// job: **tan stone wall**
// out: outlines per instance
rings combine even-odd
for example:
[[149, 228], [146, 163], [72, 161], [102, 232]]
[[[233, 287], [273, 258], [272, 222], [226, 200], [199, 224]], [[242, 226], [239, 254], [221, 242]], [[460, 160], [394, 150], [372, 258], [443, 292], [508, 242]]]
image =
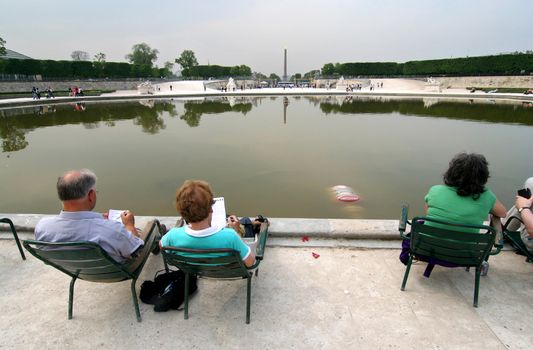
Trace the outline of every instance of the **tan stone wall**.
[[79, 86], [86, 90], [127, 90], [136, 89], [137, 85], [141, 83], [144, 80], [123, 80], [125, 81], [117, 80], [110, 81], [108, 80], [78, 80], [74, 81], [44, 81], [22, 82], [0, 82], [0, 92], [26, 92], [30, 93], [33, 86], [38, 87], [42, 92], [49, 86], [55, 91], [67, 91], [69, 87]]
[[442, 84], [442, 88], [456, 88], [479, 87], [510, 88], [533, 88], [533, 76], [485, 76], [481, 77], [445, 77], [433, 78]]

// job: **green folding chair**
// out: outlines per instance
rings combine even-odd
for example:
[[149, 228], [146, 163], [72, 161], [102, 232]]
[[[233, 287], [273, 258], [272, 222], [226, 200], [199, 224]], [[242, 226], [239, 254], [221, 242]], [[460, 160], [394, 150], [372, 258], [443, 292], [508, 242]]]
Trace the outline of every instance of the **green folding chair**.
[[263, 260], [266, 243], [268, 236], [268, 231], [269, 223], [265, 222], [261, 226], [256, 249], [256, 261], [253, 266], [249, 267], [245, 266], [240, 256], [239, 252], [231, 249], [192, 249], [171, 247], [165, 246], [161, 248], [163, 257], [166, 264], [177, 267], [185, 273], [184, 300], [184, 319], [188, 319], [189, 289], [189, 275], [196, 275], [199, 277], [205, 277], [217, 279], [247, 279], [246, 321], [246, 325], [250, 323], [251, 285], [254, 270], [257, 277], [260, 262]]
[[411, 222], [411, 231], [409, 235], [405, 235], [406, 225], [409, 224], [407, 217], [407, 210], [403, 207], [399, 228], [402, 238], [410, 240], [410, 248], [409, 257], [401, 287], [402, 292], [404, 290], [414, 257], [423, 257], [424, 261], [431, 259], [437, 263], [442, 262], [460, 267], [475, 267], [475, 285], [473, 306], [478, 307], [479, 283], [482, 263], [488, 259], [489, 255], [494, 255], [499, 253], [502, 247], [500, 244], [495, 245], [496, 233], [495, 229], [490, 226], [446, 222], [428, 217], [414, 217]]
[[131, 280], [131, 292], [138, 323], [141, 319], [135, 284], [151, 252], [157, 245], [161, 236], [161, 228], [159, 223], [156, 219], [151, 227], [143, 247], [135, 254], [138, 258], [132, 258], [130, 262], [122, 264], [117, 262], [112, 258], [96, 243], [84, 241], [76, 242], [47, 242], [32, 240], [23, 241], [24, 247], [36, 258], [66, 274], [72, 278], [69, 291], [68, 319], [72, 319], [74, 292], [74, 284], [77, 279], [93, 282], [108, 283]]
[[509, 229], [510, 224], [515, 220], [523, 223], [521, 219], [515, 216], [511, 216], [506, 222], [503, 227], [503, 233], [504, 239], [508, 241], [518, 252], [526, 257], [526, 262], [533, 263], [533, 255], [525, 245], [522, 240], [520, 231], [515, 231]]
[[11, 220], [7, 218], [0, 218], [0, 223], [5, 223], [9, 225], [12, 233], [14, 237], [21, 256], [23, 260], [26, 260], [26, 258], [22, 248], [22, 246], [19, 240], [17, 232], [13, 223], [12, 220]]

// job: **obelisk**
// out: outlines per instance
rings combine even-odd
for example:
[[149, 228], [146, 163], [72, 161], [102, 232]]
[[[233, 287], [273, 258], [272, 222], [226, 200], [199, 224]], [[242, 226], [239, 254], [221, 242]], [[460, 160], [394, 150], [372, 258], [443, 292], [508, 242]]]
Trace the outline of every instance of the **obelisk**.
[[287, 81], [288, 76], [287, 75], [287, 49], [284, 49], [284, 72], [282, 80], [285, 81]]

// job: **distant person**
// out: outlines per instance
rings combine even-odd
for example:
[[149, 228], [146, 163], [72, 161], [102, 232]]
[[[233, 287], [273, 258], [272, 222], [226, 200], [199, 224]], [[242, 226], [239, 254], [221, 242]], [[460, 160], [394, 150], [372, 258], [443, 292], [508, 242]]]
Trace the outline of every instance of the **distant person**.
[[215, 202], [212, 190], [207, 182], [194, 180], [187, 180], [178, 190], [176, 194], [176, 208], [188, 225], [173, 228], [164, 235], [160, 242], [161, 246], [196, 249], [205, 249], [226, 248], [235, 250], [239, 252], [241, 258], [246, 266], [252, 266], [255, 262], [255, 252], [241, 238], [238, 233], [240, 229], [240, 224], [238, 219], [234, 215], [228, 218], [228, 227], [222, 228], [210, 226], [213, 212], [212, 207]]
[[45, 96], [48, 98], [55, 98], [55, 96], [54, 96], [52, 88], [49, 86], [46, 91], [47, 95]]
[[73, 92], [71, 87], [69, 87], [68, 90], [68, 95], [69, 97], [73, 95]]
[[172, 85], [170, 85], [170, 91], [174, 90], [173, 89]]
[[116, 261], [120, 263], [132, 262], [129, 268], [135, 269], [143, 258], [135, 254], [143, 245], [152, 222], [148, 223], [145, 230], [139, 232], [135, 227], [135, 218], [132, 212], [126, 210], [121, 215], [121, 223], [107, 218], [107, 214], [92, 212], [96, 205], [97, 197], [96, 183], [98, 178], [91, 170], [84, 169], [69, 171], [57, 179], [57, 192], [62, 205], [62, 209], [58, 216], [42, 218], [35, 227], [35, 236], [36, 240], [48, 242], [90, 241], [98, 244]]

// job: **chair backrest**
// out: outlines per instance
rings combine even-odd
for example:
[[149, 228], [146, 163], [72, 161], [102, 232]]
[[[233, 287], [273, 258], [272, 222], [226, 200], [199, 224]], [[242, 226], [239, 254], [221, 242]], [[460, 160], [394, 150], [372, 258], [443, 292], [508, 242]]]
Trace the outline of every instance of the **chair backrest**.
[[46, 242], [31, 240], [24, 240], [23, 245], [31, 254], [45, 263], [54, 267], [70, 276], [89, 281], [102, 282], [114, 282], [134, 278], [133, 273], [128, 272], [123, 265], [114, 260], [97, 244], [93, 242]]
[[236, 277], [248, 278], [251, 274], [246, 267], [243, 262], [238, 251], [230, 249], [194, 249], [170, 247], [165, 246], [161, 248], [164, 260], [168, 264], [177, 267], [184, 272], [204, 277], [219, 278], [238, 278]]
[[416, 255], [422, 255], [464, 266], [479, 266], [490, 253], [495, 241], [496, 233], [493, 227], [482, 225], [475, 225], [451, 223], [426, 217], [416, 217], [412, 220], [411, 241], [411, 251]]

